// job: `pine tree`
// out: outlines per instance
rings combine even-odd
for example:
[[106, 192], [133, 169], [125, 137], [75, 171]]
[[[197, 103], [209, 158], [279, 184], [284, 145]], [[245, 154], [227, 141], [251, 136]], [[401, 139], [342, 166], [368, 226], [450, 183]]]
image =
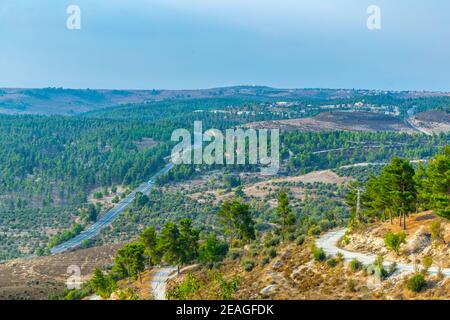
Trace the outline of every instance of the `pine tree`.
[[140, 274], [145, 268], [145, 259], [144, 255], [145, 247], [142, 243], [138, 242], [134, 242], [125, 245], [125, 246], [118, 250], [115, 259], [115, 263], [112, 271], [120, 278], [124, 278], [131, 277], [135, 279], [140, 278]]
[[173, 222], [167, 222], [160, 234], [159, 243], [158, 247], [160, 251], [163, 252], [163, 260], [168, 263], [173, 265], [177, 265], [178, 269], [181, 262], [180, 256], [182, 255], [182, 247], [180, 243], [180, 232], [177, 225]]
[[428, 188], [426, 186], [427, 174], [426, 170], [423, 166], [419, 161], [417, 170], [414, 177], [414, 181], [416, 186], [417, 194], [417, 198], [418, 206], [420, 206], [420, 208], [424, 210], [429, 208], [429, 205], [428, 200], [430, 197]]
[[281, 229], [282, 233], [281, 233], [283, 240], [284, 240], [287, 227], [293, 224], [294, 222], [294, 217], [291, 212], [291, 210], [289, 204], [289, 199], [288, 195], [285, 190], [281, 190], [278, 195], [277, 199], [278, 201], [277, 212], [281, 219]]
[[211, 263], [221, 261], [226, 256], [229, 247], [227, 242], [218, 240], [216, 234], [212, 233], [207, 236], [205, 240], [201, 245], [199, 249], [199, 261], [203, 263]]
[[450, 146], [446, 146], [441, 154], [436, 155], [434, 159], [430, 161], [426, 171], [426, 178], [423, 183], [423, 187], [422, 196], [424, 196], [429, 207], [435, 211], [435, 213], [450, 220]]
[[238, 200], [234, 200], [230, 201], [226, 201], [221, 207], [219, 211], [219, 221], [225, 228], [225, 232], [231, 235], [232, 238], [236, 238], [247, 242], [255, 239], [255, 235], [254, 222], [248, 205]]
[[161, 260], [161, 253], [158, 247], [158, 237], [155, 230], [151, 225], [150, 227], [146, 228], [142, 234], [140, 236], [140, 241], [144, 244], [145, 248], [145, 257], [146, 255], [148, 261], [148, 265], [153, 265], [158, 264]]
[[399, 158], [393, 158], [390, 164], [385, 167], [382, 174], [382, 187], [386, 196], [389, 198], [389, 209], [398, 212], [400, 219], [400, 225], [404, 224], [402, 228], [406, 229], [406, 216], [411, 212], [415, 210], [415, 206], [417, 195], [414, 180], [415, 172], [408, 160], [403, 160]]
[[192, 227], [192, 221], [189, 219], [184, 219], [180, 221], [180, 225], [179, 229], [180, 233], [180, 237], [179, 241], [180, 245], [180, 251], [181, 255], [179, 260], [181, 264], [186, 264], [191, 262], [198, 257], [198, 245], [200, 230], [196, 229]]

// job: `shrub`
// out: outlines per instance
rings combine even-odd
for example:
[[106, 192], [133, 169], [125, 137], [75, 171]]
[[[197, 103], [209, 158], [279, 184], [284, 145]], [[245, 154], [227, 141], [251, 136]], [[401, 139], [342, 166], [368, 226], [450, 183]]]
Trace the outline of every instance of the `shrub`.
[[168, 290], [167, 295], [168, 300], [186, 300], [190, 298], [198, 292], [202, 288], [204, 284], [196, 278], [193, 274], [189, 273], [184, 280], [175, 287]]
[[90, 279], [90, 284], [95, 293], [105, 299], [110, 297], [111, 293], [118, 288], [117, 287], [115, 280], [109, 275], [105, 275], [99, 268], [95, 269], [94, 274], [91, 280]]
[[136, 289], [134, 288], [129, 288], [125, 290], [120, 290], [116, 291], [118, 300], [139, 300], [139, 295]]
[[276, 249], [275, 247], [269, 247], [271, 248], [267, 248], [266, 253], [268, 257], [272, 258], [276, 257], [277, 254]]
[[198, 252], [198, 260], [203, 263], [210, 263], [222, 261], [228, 252], [229, 248], [227, 242], [218, 240], [215, 234], [209, 234], [206, 238], [204, 242], [200, 246]]
[[295, 239], [295, 234], [293, 233], [289, 233], [287, 236], [287, 240], [291, 242], [295, 240], [296, 238]]
[[296, 241], [295, 241], [297, 245], [302, 245], [304, 243], [305, 239], [304, 235], [301, 235], [297, 237]]
[[419, 273], [417, 273], [408, 280], [407, 287], [410, 290], [414, 292], [418, 292], [422, 291], [426, 284], [426, 283], [425, 279], [423, 275]]
[[267, 247], [273, 247], [279, 245], [280, 241], [281, 238], [278, 236], [267, 236], [264, 241], [264, 245]]
[[424, 266], [423, 272], [426, 273], [427, 273], [430, 267], [432, 266], [433, 260], [431, 256], [427, 256], [423, 258], [422, 262], [423, 268]]
[[439, 220], [437, 220], [432, 223], [431, 222], [430, 229], [431, 238], [433, 241], [437, 241], [444, 242], [443, 229], [441, 225], [441, 221]]
[[244, 260], [242, 264], [243, 267], [245, 271], [249, 272], [253, 270], [255, 266], [255, 262], [252, 260]]
[[334, 223], [329, 221], [328, 219], [324, 219], [319, 222], [319, 226], [320, 230], [324, 232], [334, 227]]
[[[83, 290], [83, 289], [78, 290], [76, 289], [71, 289], [73, 290], [68, 290], [67, 294], [61, 299], [68, 300], [80, 300], [87, 296], [87, 295], [91, 294], [91, 292]], [[56, 300], [58, 300], [60, 298], [58, 297], [52, 297]]]
[[270, 258], [269, 257], [266, 257], [262, 258], [262, 259], [260, 263], [261, 268], [262, 267], [266, 265], [270, 262]]
[[215, 276], [211, 277], [215, 280], [214, 281], [218, 283], [220, 289], [218, 293], [218, 299], [223, 300], [229, 300], [233, 299], [236, 292], [238, 288], [240, 280], [237, 276], [233, 276], [233, 278], [229, 280], [228, 281], [224, 279], [222, 274], [218, 271]]
[[356, 272], [362, 269], [363, 266], [361, 262], [355, 258], [356, 259], [351, 260], [349, 264], [349, 267], [352, 272]]
[[93, 195], [95, 199], [102, 199], [103, 197], [103, 193], [99, 191], [97, 192], [95, 192], [94, 195]]
[[356, 283], [353, 279], [349, 279], [347, 282], [347, 290], [351, 292], [356, 292]]
[[339, 262], [335, 259], [337, 258], [333, 258], [333, 257], [331, 258], [326, 261], [328, 266], [334, 268], [332, 267], [336, 267], [338, 263]]
[[389, 266], [388, 271], [387, 271], [389, 275], [391, 275], [395, 273], [397, 269], [397, 264], [396, 262], [392, 262]]
[[257, 249], [253, 249], [249, 251], [249, 255], [252, 257], [256, 257], [260, 254], [259, 253]]
[[351, 242], [350, 241], [347, 235], [344, 235], [342, 239], [343, 243], [346, 245], [347, 245]]
[[399, 254], [401, 244], [407, 243], [406, 242], [406, 235], [404, 232], [396, 233], [389, 232], [385, 235], [384, 240], [385, 244], [388, 249], [394, 251], [398, 256]]
[[380, 280], [382, 280], [386, 278], [388, 274], [387, 273], [383, 266], [375, 266], [374, 271], [374, 276]]
[[230, 243], [230, 247], [233, 248], [238, 248], [240, 247], [242, 243], [239, 239], [235, 238], [233, 238]]
[[308, 231], [308, 235], [312, 236], [315, 235], [319, 235], [321, 231], [319, 227], [315, 225], [314, 225], [310, 227]]
[[241, 256], [242, 258], [242, 251], [238, 249], [234, 249], [229, 251], [229, 256], [232, 260], [236, 260], [240, 258]]
[[388, 273], [385, 269], [383, 263], [383, 258], [380, 256], [378, 256], [374, 262], [374, 263], [368, 266], [366, 270], [369, 275], [373, 275], [380, 280], [382, 280], [386, 278], [389, 274]]
[[323, 249], [321, 248], [314, 248], [313, 253], [314, 260], [319, 261], [325, 261], [326, 259], [326, 255]]

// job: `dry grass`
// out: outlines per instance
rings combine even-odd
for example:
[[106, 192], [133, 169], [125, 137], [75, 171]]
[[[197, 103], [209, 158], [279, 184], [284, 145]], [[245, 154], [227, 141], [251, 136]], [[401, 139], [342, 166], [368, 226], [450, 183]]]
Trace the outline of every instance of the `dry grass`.
[[[400, 227], [398, 218], [394, 219], [393, 225], [388, 221], [363, 227], [355, 231], [349, 235], [350, 243], [345, 248], [349, 250], [382, 255], [389, 260], [407, 263], [414, 263], [417, 261], [421, 262], [424, 257], [431, 256], [433, 260], [433, 265], [444, 268], [450, 267], [450, 224], [447, 220], [439, 218], [430, 211], [420, 213], [411, 215], [407, 218], [407, 228], [405, 232], [407, 235], [407, 244], [401, 246], [401, 255], [399, 256], [389, 251], [384, 244], [384, 237], [387, 232], [403, 232], [403, 228]], [[445, 243], [430, 240], [430, 227], [432, 223], [440, 219]]]
[[[257, 266], [250, 272], [246, 272], [242, 266], [242, 259], [235, 260], [227, 259], [218, 270], [223, 273], [225, 279], [231, 279], [235, 275], [239, 277], [240, 283], [235, 299], [243, 299], [308, 300], [372, 300], [393, 299], [397, 300], [410, 299], [450, 299], [450, 279], [439, 279], [435, 276], [426, 276], [427, 286], [421, 293], [414, 293], [407, 289], [406, 284], [409, 274], [399, 274], [382, 281], [366, 274], [363, 270], [353, 273], [346, 263], [341, 262], [333, 268], [324, 262], [316, 262], [312, 260], [309, 245], [312, 240], [310, 240], [300, 246], [293, 244], [283, 244], [277, 249], [278, 255], [268, 265], [261, 266], [262, 255], [250, 258], [249, 252], [245, 253], [243, 259], [253, 259]], [[205, 285], [195, 296], [204, 299], [216, 299], [215, 292]], [[206, 269], [203, 268], [193, 273], [199, 280], [206, 281]], [[169, 283], [169, 288], [180, 282], [185, 276], [181, 276]], [[269, 292], [261, 291], [265, 288], [270, 288]]]
[[80, 266], [82, 282], [88, 279], [95, 268], [104, 266], [113, 262], [113, 257], [116, 251], [122, 245], [118, 244], [86, 249], [45, 257], [38, 257], [30, 259], [21, 259], [13, 260], [0, 264], [0, 299], [47, 299], [49, 294], [60, 292], [65, 288], [65, 284], [68, 278], [71, 274], [67, 273], [67, 268], [71, 265], [75, 265]]

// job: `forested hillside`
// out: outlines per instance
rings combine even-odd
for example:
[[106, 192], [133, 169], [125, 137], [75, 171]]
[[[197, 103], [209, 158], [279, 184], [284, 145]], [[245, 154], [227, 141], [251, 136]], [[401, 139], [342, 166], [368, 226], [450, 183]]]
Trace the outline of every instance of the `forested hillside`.
[[0, 179], [2, 186], [2, 195], [9, 194], [14, 196], [8, 204], [14, 207], [21, 196], [24, 201], [21, 206], [35, 202], [37, 206], [52, 204], [78, 204], [86, 201], [86, 196], [90, 189], [100, 186], [108, 187], [117, 184], [135, 184], [145, 179], [161, 165], [162, 156], [168, 151], [164, 144], [148, 150], [139, 151], [136, 143], [145, 137], [154, 137], [154, 129], [135, 123], [124, 124], [118, 121], [57, 117], [29, 116], [1, 116], [0, 121], [0, 157], [2, 173]]
[[125, 124], [118, 121], [73, 118], [52, 116], [0, 116], [0, 160], [1, 166], [0, 187], [0, 213], [2, 245], [0, 259], [12, 257], [34, 252], [35, 248], [46, 243], [55, 232], [76, 227], [74, 221], [88, 223], [95, 219], [96, 215], [84, 218], [89, 194], [95, 188], [114, 188], [118, 185], [133, 186], [143, 181], [163, 165], [163, 158], [168, 152], [168, 146], [163, 143], [151, 148], [138, 148], [138, 143], [143, 138], [151, 138], [153, 134], [152, 128], [134, 123]]

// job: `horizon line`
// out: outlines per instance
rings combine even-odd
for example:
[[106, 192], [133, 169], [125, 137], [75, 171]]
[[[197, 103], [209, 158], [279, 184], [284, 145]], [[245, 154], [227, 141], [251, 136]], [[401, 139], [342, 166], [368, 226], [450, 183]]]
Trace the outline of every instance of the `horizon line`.
[[364, 91], [387, 92], [394, 92], [399, 93], [410, 92], [433, 93], [450, 94], [450, 91], [421, 89], [406, 89], [402, 90], [394, 89], [379, 89], [357, 88], [346, 88], [342, 87], [338, 88], [328, 87], [280, 87], [264, 85], [257, 85], [241, 84], [239, 85], [220, 86], [214, 87], [192, 88], [173, 89], [161, 88], [145, 88], [147, 89], [139, 88], [103, 88], [81, 87], [48, 86], [46, 87], [0, 87], [0, 90], [41, 90], [50, 89], [73, 90], [78, 90], [109, 91], [128, 91], [132, 92], [145, 91], [193, 91], [212, 90], [238, 88], [263, 88], [281, 90], [321, 90], [344, 91]]

